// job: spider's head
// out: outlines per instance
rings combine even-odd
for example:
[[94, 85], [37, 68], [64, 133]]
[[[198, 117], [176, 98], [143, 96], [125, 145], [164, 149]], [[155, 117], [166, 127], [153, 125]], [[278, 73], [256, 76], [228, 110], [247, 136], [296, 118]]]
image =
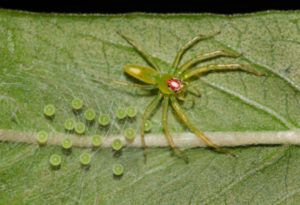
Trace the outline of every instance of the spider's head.
[[182, 82], [182, 81], [177, 78], [170, 78], [169, 80], [168, 78], [167, 85], [169, 89], [170, 90], [176, 93], [179, 93], [183, 87], [184, 86]]
[[185, 88], [185, 84], [179, 79], [174, 76], [174, 75], [166, 73], [161, 75], [159, 80], [157, 81], [158, 85], [158, 87], [163, 94], [168, 95], [175, 95], [179, 93], [183, 92], [184, 88]]

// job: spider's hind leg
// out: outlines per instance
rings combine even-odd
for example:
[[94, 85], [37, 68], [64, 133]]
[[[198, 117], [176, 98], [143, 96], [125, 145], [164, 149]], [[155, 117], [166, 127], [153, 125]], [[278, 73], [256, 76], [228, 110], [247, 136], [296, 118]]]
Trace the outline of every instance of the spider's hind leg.
[[91, 75], [90, 79], [97, 82], [99, 81], [103, 81], [113, 84], [123, 86], [138, 88], [147, 90], [151, 90], [158, 87], [156, 86], [158, 85], [148, 84], [139, 84], [116, 80], [107, 78], [101, 76]]
[[148, 62], [149, 63], [158, 71], [160, 70], [159, 67], [151, 55], [146, 52], [143, 47], [132, 39], [123, 34], [119, 32], [116, 33], [119, 35], [123, 38], [135, 48]]
[[169, 102], [169, 97], [167, 96], [165, 96], [163, 101], [163, 105], [162, 122], [166, 136], [169, 142], [170, 146], [173, 150], [176, 150], [182, 154], [183, 154], [184, 157], [186, 161], [188, 161], [188, 157], [185, 152], [181, 150], [176, 146], [175, 145], [172, 136], [170, 134], [167, 124], [167, 118], [168, 118], [167, 114]]
[[187, 116], [178, 103], [175, 97], [173, 96], [171, 96], [171, 102], [172, 106], [178, 115], [188, 127], [191, 131], [195, 133], [198, 137], [202, 139], [205, 143], [211, 147], [212, 147], [219, 151], [227, 153], [235, 157], [235, 154], [230, 151], [226, 149], [221, 148], [216, 145], [195, 127], [190, 123], [187, 117]]

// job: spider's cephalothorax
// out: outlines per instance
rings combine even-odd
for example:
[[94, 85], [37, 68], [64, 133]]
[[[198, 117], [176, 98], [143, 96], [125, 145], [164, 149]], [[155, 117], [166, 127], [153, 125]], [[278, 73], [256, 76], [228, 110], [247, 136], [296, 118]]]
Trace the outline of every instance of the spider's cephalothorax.
[[[206, 73], [212, 71], [225, 70], [236, 71], [240, 70], [257, 75], [265, 75], [256, 71], [243, 64], [213, 64], [195, 67], [198, 63], [209, 59], [222, 56], [233, 57], [238, 57], [242, 55], [238, 54], [235, 54], [229, 51], [223, 50], [219, 50], [196, 56], [187, 61], [180, 66], [179, 65], [183, 55], [188, 49], [200, 40], [213, 37], [219, 34], [220, 32], [214, 34], [205, 36], [206, 35], [198, 35], [184, 45], [178, 52], [172, 66], [172, 72], [162, 73], [160, 68], [153, 57], [149, 54], [137, 43], [133, 40], [120, 33], [117, 33], [134, 47], [147, 61], [152, 67], [146, 67], [138, 65], [126, 65], [124, 68], [125, 72], [135, 78], [145, 83], [144, 85], [140, 84], [136, 84], [99, 77], [99, 79], [125, 86], [130, 86], [143, 89], [157, 89], [157, 96], [147, 107], [143, 115], [141, 132], [142, 140], [142, 144], [146, 147], [144, 138], [145, 124], [147, 118], [158, 104], [162, 101], [162, 123], [167, 138], [171, 147], [186, 155], [183, 151], [176, 147], [171, 136], [167, 125], [168, 113], [168, 108], [170, 103], [175, 111], [188, 128], [204, 141], [207, 145], [228, 153], [235, 155], [227, 150], [225, 150], [219, 147], [212, 142], [193, 125], [184, 111], [178, 102], [178, 100], [185, 101], [194, 101], [194, 99], [188, 99], [181, 95], [184, 91], [188, 91], [189, 88], [193, 88], [198, 91], [199, 96], [200, 95], [200, 91], [187, 82], [190, 78], [199, 74]], [[146, 148], [144, 152], [146, 155]]]
[[167, 85], [170, 90], [176, 93], [180, 92], [181, 88], [183, 87], [183, 83], [177, 78], [171, 78], [167, 81]]

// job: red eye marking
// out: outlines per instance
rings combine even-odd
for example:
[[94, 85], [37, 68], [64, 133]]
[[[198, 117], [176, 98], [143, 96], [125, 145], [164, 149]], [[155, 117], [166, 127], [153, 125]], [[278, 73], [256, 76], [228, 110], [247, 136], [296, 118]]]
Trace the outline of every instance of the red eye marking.
[[172, 78], [168, 80], [167, 83], [168, 86], [170, 90], [172, 90], [174, 92], [179, 92], [180, 90], [183, 86], [182, 82], [178, 79], [176, 78]]

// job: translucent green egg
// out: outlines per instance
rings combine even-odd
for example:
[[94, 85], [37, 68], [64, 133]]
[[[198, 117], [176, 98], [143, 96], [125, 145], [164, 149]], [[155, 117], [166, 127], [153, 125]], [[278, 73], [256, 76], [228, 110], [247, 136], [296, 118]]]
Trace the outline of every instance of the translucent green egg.
[[72, 100], [72, 105], [73, 109], [78, 110], [82, 109], [83, 105], [83, 103], [81, 99], [77, 98], [76, 98]]
[[118, 151], [122, 149], [123, 144], [121, 140], [120, 139], [117, 139], [113, 140], [112, 144], [112, 148], [116, 151]]
[[49, 161], [52, 166], [56, 166], [55, 167], [60, 165], [61, 163], [61, 159], [60, 155], [56, 154], [55, 154], [51, 155], [51, 156]]
[[47, 104], [44, 108], [44, 113], [47, 117], [51, 117], [54, 116], [55, 112], [55, 108], [54, 105], [50, 104], [48, 106]]
[[110, 117], [106, 114], [101, 114], [99, 118], [99, 124], [103, 126], [105, 126], [109, 124], [110, 122]]
[[72, 146], [72, 142], [71, 138], [67, 137], [63, 139], [62, 142], [62, 147], [65, 149], [70, 149]]
[[83, 134], [85, 131], [85, 124], [81, 122], [79, 122], [75, 124], [75, 132], [78, 134]]
[[38, 143], [42, 145], [45, 145], [47, 143], [48, 139], [48, 133], [44, 131], [41, 131], [37, 133], [36, 138]]
[[90, 121], [94, 120], [96, 115], [94, 110], [92, 109], [87, 109], [84, 114], [86, 120]]
[[113, 171], [114, 175], [115, 175], [119, 176], [123, 174], [124, 170], [124, 169], [123, 165], [118, 163], [119, 164], [115, 164], [113, 167]]
[[135, 130], [131, 128], [127, 128], [126, 130], [125, 128], [125, 136], [126, 140], [131, 141], [135, 138], [136, 134]]
[[91, 160], [91, 155], [88, 153], [82, 153], [80, 156], [80, 162], [82, 165], [86, 165], [90, 164]]
[[73, 119], [67, 119], [65, 122], [65, 129], [69, 131], [73, 130], [75, 126], [75, 120]]
[[147, 132], [151, 130], [152, 126], [152, 125], [151, 121], [147, 120], [146, 119], [145, 126], [145, 131], [147, 131]]
[[102, 139], [100, 135], [94, 135], [92, 138], [92, 143], [93, 147], [98, 147], [102, 145]]
[[127, 109], [127, 115], [132, 118], [136, 116], [137, 112], [136, 108], [132, 106], [129, 106]]
[[126, 110], [123, 108], [118, 108], [117, 113], [116, 111], [116, 115], [118, 119], [122, 119], [126, 118], [127, 114]]

